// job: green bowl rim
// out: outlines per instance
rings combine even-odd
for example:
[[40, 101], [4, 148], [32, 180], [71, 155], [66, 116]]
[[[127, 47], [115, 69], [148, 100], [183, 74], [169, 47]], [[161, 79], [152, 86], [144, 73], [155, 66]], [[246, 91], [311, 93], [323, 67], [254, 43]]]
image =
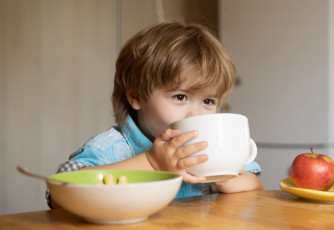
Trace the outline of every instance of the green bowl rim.
[[[182, 181], [182, 176], [176, 173], [165, 171], [142, 170], [132, 169], [90, 169], [86, 171], [97, 171], [95, 172], [102, 171], [128, 171], [137, 172], [135, 171], [154, 173], [154, 172], [173, 175], [174, 177], [167, 179], [159, 180], [155, 181], [137, 182], [122, 184], [79, 184], [68, 182], [58, 181], [54, 179], [50, 178], [51, 177], [58, 174], [53, 174], [47, 177], [46, 182], [49, 183], [57, 185], [61, 185], [75, 187], [93, 187], [91, 188], [100, 187], [115, 187], [134, 186], [138, 186], [140, 185], [145, 186], [146, 184], [167, 183], [171, 183], [171, 181], [178, 180]], [[73, 173], [78, 171], [71, 171], [69, 172], [62, 172], [65, 173]]]

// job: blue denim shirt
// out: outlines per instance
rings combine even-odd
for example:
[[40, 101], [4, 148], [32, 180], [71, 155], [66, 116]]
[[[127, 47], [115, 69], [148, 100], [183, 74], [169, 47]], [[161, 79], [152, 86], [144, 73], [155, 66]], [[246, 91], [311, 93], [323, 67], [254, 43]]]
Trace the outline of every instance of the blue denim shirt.
[[[79, 149], [70, 156], [70, 161], [76, 161], [88, 166], [93, 166], [102, 165], [119, 162], [130, 158], [136, 155], [144, 152], [150, 149], [152, 145], [152, 143], [140, 130], [130, 116], [128, 115], [126, 123], [119, 131], [115, 126], [108, 130], [91, 138]], [[183, 182], [182, 183], [181, 187], [176, 197], [179, 198], [183, 197], [196, 196], [207, 194], [210, 192], [209, 187], [210, 183], [204, 183], [194, 184]], [[246, 171], [256, 172], [256, 173], [260, 172], [260, 167], [255, 161], [245, 167]]]

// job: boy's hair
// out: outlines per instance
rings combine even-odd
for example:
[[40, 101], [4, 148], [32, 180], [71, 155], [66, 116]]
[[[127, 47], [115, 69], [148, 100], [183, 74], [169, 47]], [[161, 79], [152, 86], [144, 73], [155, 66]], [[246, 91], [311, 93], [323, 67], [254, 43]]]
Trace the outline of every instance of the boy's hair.
[[150, 96], [153, 89], [157, 87], [167, 87], [176, 88], [181, 83], [180, 74], [187, 67], [195, 67], [202, 73], [202, 79], [193, 88], [194, 90], [209, 87], [214, 87], [218, 89], [218, 106], [222, 105], [223, 101], [229, 94], [233, 84], [235, 73], [235, 66], [229, 55], [218, 40], [208, 28], [202, 25], [197, 24], [185, 25], [175, 21], [166, 21], [166, 22], [155, 24], [141, 31], [132, 37], [123, 47], [118, 58], [116, 65], [116, 70], [112, 100], [116, 123], [121, 125], [125, 123], [127, 115], [131, 115], [135, 120], [136, 112], [132, 108], [127, 99], [126, 92], [129, 89], [135, 90], [144, 101]]

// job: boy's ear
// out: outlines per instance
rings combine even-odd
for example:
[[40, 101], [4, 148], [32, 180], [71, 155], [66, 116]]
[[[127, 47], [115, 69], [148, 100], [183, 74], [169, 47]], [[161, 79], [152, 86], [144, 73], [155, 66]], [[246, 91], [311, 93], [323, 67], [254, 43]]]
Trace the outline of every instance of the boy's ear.
[[139, 95], [137, 92], [137, 91], [130, 89], [129, 88], [126, 92], [126, 96], [128, 101], [133, 109], [136, 110], [140, 110], [141, 108], [141, 103]]

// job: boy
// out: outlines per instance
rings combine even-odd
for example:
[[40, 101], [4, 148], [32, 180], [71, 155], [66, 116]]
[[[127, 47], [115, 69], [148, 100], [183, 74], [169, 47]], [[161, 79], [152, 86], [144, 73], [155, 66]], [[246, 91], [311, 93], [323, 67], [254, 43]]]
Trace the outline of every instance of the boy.
[[[141, 31], [129, 40], [122, 49], [116, 64], [116, 70], [112, 100], [117, 126], [88, 140], [82, 147], [70, 156], [70, 160], [60, 165], [58, 172], [89, 169], [128, 169], [161, 170], [179, 173], [183, 178], [183, 183], [177, 197], [197, 196], [210, 193], [210, 183], [202, 183], [206, 179], [193, 176], [186, 172], [186, 168], [206, 161], [208, 155], [188, 156], [207, 147], [207, 142], [201, 142], [185, 147], [180, 147], [185, 143], [199, 134], [195, 131], [180, 135], [179, 131], [168, 129], [168, 125], [178, 120], [191, 116], [215, 113], [218, 108], [229, 94], [234, 80], [235, 68], [233, 63], [229, 56], [215, 36], [206, 28], [200, 25], [191, 25], [187, 26], [174, 21], [169, 21], [153, 25]], [[254, 162], [247, 166], [240, 176], [227, 181], [214, 183], [216, 190], [227, 193], [263, 189], [261, 182], [255, 174], [260, 173], [258, 163]]]

